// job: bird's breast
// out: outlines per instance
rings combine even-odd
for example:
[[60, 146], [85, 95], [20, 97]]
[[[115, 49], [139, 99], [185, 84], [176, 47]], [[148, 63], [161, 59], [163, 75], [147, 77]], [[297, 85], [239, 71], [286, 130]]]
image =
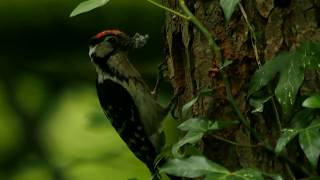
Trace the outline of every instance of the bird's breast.
[[150, 167], [152, 167], [153, 161], [156, 156], [156, 150], [154, 144], [150, 140], [145, 128], [141, 120], [139, 110], [135, 104], [135, 102], [131, 95], [123, 85], [109, 79], [107, 79], [101, 82], [97, 82], [97, 92], [99, 99], [101, 105], [113, 126], [119, 134], [122, 139], [126, 142], [128, 146], [131, 150], [138, 158], [146, 163]]

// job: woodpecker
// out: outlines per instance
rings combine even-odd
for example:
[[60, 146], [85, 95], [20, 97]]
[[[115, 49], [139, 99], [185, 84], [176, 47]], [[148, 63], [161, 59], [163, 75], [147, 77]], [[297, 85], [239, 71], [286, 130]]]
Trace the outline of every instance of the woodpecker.
[[96, 89], [100, 104], [111, 123], [122, 139], [137, 158], [144, 162], [151, 172], [155, 174], [154, 162], [164, 143], [164, 137], [161, 128], [161, 123], [170, 110], [166, 107], [161, 106], [152, 95], [148, 86], [142, 78], [140, 74], [129, 61], [128, 56], [128, 51], [132, 49], [142, 47], [146, 42], [147, 36], [137, 35], [130, 37], [120, 30], [114, 29], [110, 29], [101, 32], [91, 38], [89, 42], [89, 55], [92, 63], [96, 69], [97, 75]]

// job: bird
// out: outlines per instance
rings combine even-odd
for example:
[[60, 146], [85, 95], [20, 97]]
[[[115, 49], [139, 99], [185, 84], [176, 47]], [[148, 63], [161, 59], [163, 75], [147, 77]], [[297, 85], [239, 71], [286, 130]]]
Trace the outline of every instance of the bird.
[[97, 94], [100, 104], [105, 114], [110, 121], [112, 125], [122, 139], [138, 159], [145, 163], [152, 174], [156, 174], [155, 160], [160, 152], [164, 145], [164, 134], [161, 127], [164, 119], [172, 107], [172, 103], [164, 108], [153, 96], [150, 89], [138, 71], [129, 61], [128, 54], [130, 50], [144, 46], [149, 36], [137, 34], [131, 37], [125, 33], [117, 29], [107, 29], [91, 37], [89, 41], [89, 56], [97, 74], [96, 86]]

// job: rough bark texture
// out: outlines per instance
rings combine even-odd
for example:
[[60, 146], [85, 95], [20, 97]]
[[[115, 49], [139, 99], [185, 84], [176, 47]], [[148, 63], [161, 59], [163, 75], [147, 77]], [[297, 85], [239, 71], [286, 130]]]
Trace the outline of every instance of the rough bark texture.
[[[192, 24], [172, 14], [167, 14], [166, 21], [165, 35], [167, 61], [172, 85], [176, 88], [185, 87], [185, 91], [180, 100], [180, 107], [197, 94], [200, 89], [210, 88], [214, 89], [214, 96], [201, 98], [193, 108], [194, 116], [202, 116], [221, 119], [238, 119], [226, 97], [221, 75], [214, 73], [216, 62], [214, 56], [209, 49], [206, 39], [201, 34]], [[227, 72], [231, 80], [233, 94], [243, 113], [250, 118], [252, 126], [264, 135], [264, 139], [274, 145], [279, 135], [278, 129], [271, 109], [264, 109], [268, 112], [263, 120], [251, 115], [246, 95], [249, 78], [257, 67], [256, 59], [252, 45], [249, 29], [239, 9], [235, 11], [230, 21], [226, 23], [218, 0], [205, 0], [191, 1], [187, 0], [187, 4], [198, 19], [211, 31], [220, 47], [225, 58], [233, 61]], [[243, 0], [242, 4], [248, 16], [250, 23], [254, 26], [257, 39], [257, 46], [260, 59], [269, 60], [282, 50], [292, 50], [304, 41], [320, 41], [320, 0], [286, 0], [282, 1], [264, 0]], [[206, 156], [215, 161], [224, 165], [232, 170], [248, 167], [256, 167], [268, 172], [275, 172], [285, 175], [286, 179], [290, 179], [283, 163], [271, 155], [259, 148], [237, 147], [218, 140], [208, 135], [203, 140], [203, 150]], [[247, 131], [241, 125], [233, 129], [229, 129], [218, 133], [219, 136], [244, 144], [255, 144]], [[319, 72], [309, 72], [306, 77], [306, 81], [300, 92], [305, 95], [320, 89], [320, 80]], [[164, 4], [179, 11], [179, 3], [174, 0], [165, 0]]]

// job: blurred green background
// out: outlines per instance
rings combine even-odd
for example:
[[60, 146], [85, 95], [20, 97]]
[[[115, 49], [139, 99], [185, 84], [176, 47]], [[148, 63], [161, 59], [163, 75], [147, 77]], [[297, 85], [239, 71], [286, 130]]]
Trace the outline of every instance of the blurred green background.
[[149, 174], [145, 166], [136, 159], [106, 120], [98, 103], [95, 91], [95, 72], [89, 61], [87, 43], [88, 39], [93, 35], [106, 28], [119, 28], [131, 35], [137, 32], [151, 35], [147, 46], [130, 54], [130, 59], [151, 85], [155, 80], [157, 69], [157, 65], [163, 57], [162, 36], [163, 11], [142, 0], [137, 1], [127, 0], [113, 0], [105, 6], [88, 13], [70, 19], [68, 14], [82, 1], [78, 0], [11, 0], [0, 2], [0, 37], [1, 41], [0, 50], [0, 180], [8, 180], [118, 180], [134, 178], [141, 179], [149, 179]]

